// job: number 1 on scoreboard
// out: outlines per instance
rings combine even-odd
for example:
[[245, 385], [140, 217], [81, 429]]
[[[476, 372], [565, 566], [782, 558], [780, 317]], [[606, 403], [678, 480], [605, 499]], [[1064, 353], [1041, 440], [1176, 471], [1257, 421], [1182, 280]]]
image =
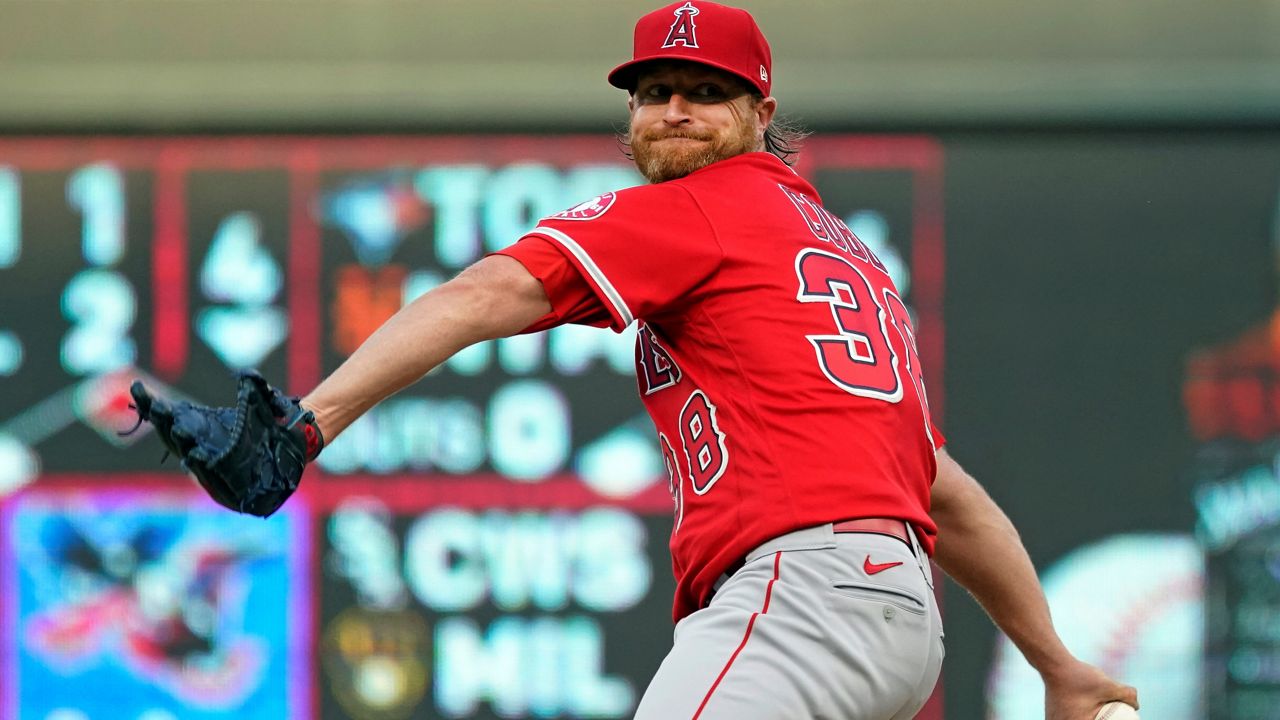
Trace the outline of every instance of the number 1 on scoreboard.
[[125, 200], [124, 179], [116, 168], [103, 162], [81, 167], [72, 174], [67, 183], [66, 194], [68, 203], [82, 214], [82, 250], [85, 260], [93, 266], [104, 267], [116, 264], [122, 258], [125, 248]]
[[21, 187], [18, 172], [8, 166], [0, 166], [0, 268], [12, 267], [19, 259], [21, 247]]

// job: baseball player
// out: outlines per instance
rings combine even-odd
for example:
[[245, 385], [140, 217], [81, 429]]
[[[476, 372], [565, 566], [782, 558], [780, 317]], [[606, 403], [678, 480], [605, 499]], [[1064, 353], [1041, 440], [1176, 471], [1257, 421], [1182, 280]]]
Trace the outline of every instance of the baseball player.
[[[682, 0], [641, 17], [635, 28], [633, 58], [608, 74], [609, 83], [628, 92], [630, 152], [650, 184], [597, 197], [543, 220], [527, 235], [402, 309], [302, 402], [283, 398], [255, 374], [244, 377], [235, 416], [158, 400], [135, 388], [140, 410], [220, 502], [242, 511], [270, 514], [296, 486], [302, 466], [360, 415], [472, 343], [572, 322], [624, 329], [638, 322], [636, 379], [665, 457], [675, 509], [670, 545], [676, 582], [674, 644], [638, 706], [641, 720], [834, 718], [876, 720], [912, 718], [933, 691], [943, 657], [943, 632], [932, 588], [930, 557], [973, 594], [1045, 678], [1048, 719], [1089, 720], [1109, 700], [1137, 705], [1136, 692], [1072, 657], [1055, 632], [1031, 562], [1009, 520], [952, 458], [932, 421], [911, 319], [883, 264], [784, 162], [794, 148], [775, 130], [770, 46], [748, 12], [701, 0]], [[248, 481], [235, 468], [255, 467]]]

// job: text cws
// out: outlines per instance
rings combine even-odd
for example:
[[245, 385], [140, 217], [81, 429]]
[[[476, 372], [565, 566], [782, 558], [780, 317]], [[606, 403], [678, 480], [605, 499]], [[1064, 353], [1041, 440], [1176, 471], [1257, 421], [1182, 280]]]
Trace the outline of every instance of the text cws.
[[[418, 607], [437, 617], [426, 640], [434, 660], [432, 682], [435, 707], [448, 717], [468, 716], [484, 701], [502, 715], [524, 714], [623, 717], [633, 709], [635, 689], [627, 679], [606, 673], [604, 665], [605, 622], [635, 609], [650, 591], [653, 577], [645, 527], [637, 517], [621, 510], [599, 508], [577, 513], [438, 510], [411, 517], [394, 516], [374, 500], [353, 500], [340, 507], [328, 521], [329, 550], [326, 564], [333, 579], [351, 587], [359, 607], [376, 614]], [[344, 634], [377, 633], [377, 627], [345, 621], [337, 620]], [[487, 623], [469, 614], [488, 606], [506, 613]]]

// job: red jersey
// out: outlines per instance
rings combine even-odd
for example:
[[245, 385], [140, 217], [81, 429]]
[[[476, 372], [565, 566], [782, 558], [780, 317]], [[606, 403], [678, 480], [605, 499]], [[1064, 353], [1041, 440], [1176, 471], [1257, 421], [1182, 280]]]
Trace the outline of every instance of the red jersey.
[[936, 472], [935, 451], [943, 440], [931, 424], [911, 319], [883, 264], [838, 218], [824, 210], [813, 187], [770, 153], [751, 153], [720, 161], [677, 180], [610, 193], [546, 219], [503, 253], [518, 260], [543, 283], [555, 311], [531, 330], [563, 322], [607, 323], [617, 332], [640, 320], [635, 362], [640, 394], [655, 425], [667, 465], [676, 508], [670, 545], [677, 588], [673, 613], [676, 621], [704, 605], [717, 578], [755, 547], [772, 538], [803, 527], [860, 517], [900, 518], [914, 525], [930, 553], [937, 528], [928, 515], [930, 487]]

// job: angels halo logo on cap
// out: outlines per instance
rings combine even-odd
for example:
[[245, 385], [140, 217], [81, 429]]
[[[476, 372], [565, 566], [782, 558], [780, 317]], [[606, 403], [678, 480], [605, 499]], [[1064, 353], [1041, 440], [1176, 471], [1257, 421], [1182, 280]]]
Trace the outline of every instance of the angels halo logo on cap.
[[664, 49], [681, 45], [691, 48], [697, 48], [696, 27], [693, 18], [701, 12], [692, 3], [688, 1], [673, 11], [676, 18], [672, 25], [662, 46]]

